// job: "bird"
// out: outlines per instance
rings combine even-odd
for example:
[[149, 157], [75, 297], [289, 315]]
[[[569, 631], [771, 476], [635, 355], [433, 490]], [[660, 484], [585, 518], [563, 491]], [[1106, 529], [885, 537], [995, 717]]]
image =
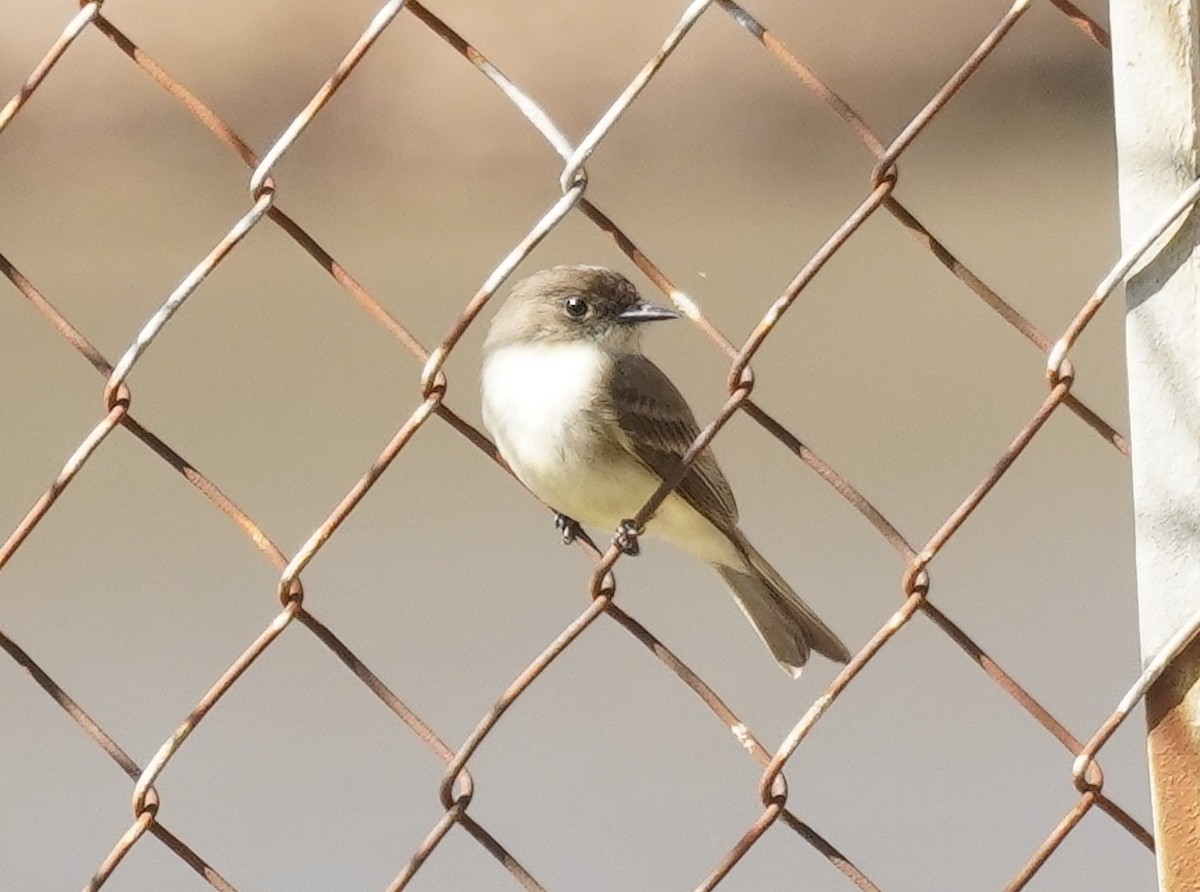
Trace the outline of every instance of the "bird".
[[851, 658], [848, 649], [739, 530], [735, 497], [710, 448], [699, 452], [681, 480], [639, 530], [631, 521], [667, 476], [675, 472], [699, 431], [693, 412], [672, 380], [642, 352], [641, 335], [648, 323], [679, 318], [677, 311], [645, 301], [630, 278], [607, 267], [567, 264], [541, 270], [516, 283], [493, 318], [483, 346], [480, 378], [482, 418], [503, 459], [522, 484], [553, 509], [564, 541], [570, 542], [583, 524], [615, 531], [614, 543], [625, 553], [638, 554], [640, 534], [669, 542], [713, 567], [780, 666], [796, 679], [814, 651], [840, 664]]

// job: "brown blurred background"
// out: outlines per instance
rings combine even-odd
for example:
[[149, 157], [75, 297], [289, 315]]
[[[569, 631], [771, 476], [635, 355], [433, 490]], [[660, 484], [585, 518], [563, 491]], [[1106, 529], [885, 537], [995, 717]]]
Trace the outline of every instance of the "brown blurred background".
[[[923, 543], [993, 464], [1045, 395], [1044, 359], [881, 211], [803, 293], [756, 359], [757, 399], [866, 494], [912, 542]], [[291, 554], [324, 519], [419, 401], [419, 365], [279, 229], [265, 222], [215, 271], [152, 346], [131, 377], [134, 414], [224, 489]], [[0, 576], [0, 625], [144, 765], [216, 678], [276, 614], [275, 572], [219, 512], [125, 431], [115, 432]], [[550, 890], [692, 889], [759, 815], [758, 766], [688, 690], [632, 638], [603, 617], [519, 700], [470, 763], [478, 788], [470, 809]], [[278, 202], [427, 345], [437, 344], [472, 293], [558, 195], [559, 159], [494, 87], [413, 17], [403, 13], [277, 169]], [[720, 9], [711, 9], [591, 160], [589, 194], [734, 341], [741, 341], [812, 253], [866, 195], [873, 160], [848, 129]], [[587, 603], [588, 561], [557, 543], [549, 515], [458, 434], [434, 418], [305, 572], [306, 604], [452, 746], [457, 746], [513, 678]], [[862, 673], [789, 763], [790, 805], [888, 892], [995, 889], [1009, 881], [1076, 800], [1068, 753], [920, 615]], [[311, 636], [295, 626], [234, 686], [161, 776], [162, 819], [242, 891], [384, 889], [439, 817], [440, 762]], [[0, 139], [0, 250], [111, 359], [250, 203], [242, 164], [99, 33], [87, 31]], [[898, 197], [973, 270], [1054, 338], [1119, 254], [1108, 55], [1040, 1], [902, 159]], [[933, 599], [1079, 737], [1088, 738], [1138, 672], [1128, 462], [1073, 416], [1060, 411], [932, 566]], [[335, 67], [379, 3], [109, 1], [104, 13], [263, 152]], [[0, 658], [0, 875], [11, 889], [78, 889], [131, 821], [128, 780], [14, 662]], [[855, 511], [751, 420], [738, 415], [715, 440], [750, 536], [856, 650], [900, 606], [900, 560]], [[1008, 8], [1004, 2], [756, 2], [749, 7], [888, 140], [916, 113]], [[663, 40], [684, 4], [442, 0], [430, 6], [536, 98], [573, 140], [582, 136]], [[820, 662], [793, 683], [778, 670], [709, 571], [662, 546], [619, 565], [619, 601], [704, 677], [770, 748], [778, 743], [835, 675]], [[102, 413], [102, 381], [6, 281], [0, 301], [0, 531], [11, 531]], [[1154, 859], [1102, 813], [1089, 814], [1028, 888], [1040, 890], [1152, 889]], [[721, 888], [841, 890], [852, 886], [794, 832], [773, 827]], [[12, 96], [76, 9], [72, 3], [0, 0], [0, 97]], [[1120, 306], [1110, 306], [1088, 330], [1075, 355], [1078, 396], [1126, 430]], [[706, 420], [722, 402], [727, 363], [692, 325], [657, 330], [648, 345]], [[417, 877], [414, 890], [505, 890], [517, 885], [464, 831], [454, 830]], [[1148, 826], [1150, 812], [1139, 717], [1105, 749], [1106, 792]], [[521, 267], [592, 261], [636, 272], [607, 236], [575, 213]], [[205, 889], [203, 881], [154, 840], [142, 841], [108, 883], [111, 890]], [[448, 404], [477, 422], [476, 361], [490, 307], [450, 358]]]

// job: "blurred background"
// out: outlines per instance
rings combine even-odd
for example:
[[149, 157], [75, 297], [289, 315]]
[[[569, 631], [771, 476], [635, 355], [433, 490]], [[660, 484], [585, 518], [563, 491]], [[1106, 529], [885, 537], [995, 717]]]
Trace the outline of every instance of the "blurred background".
[[[991, 467], [1045, 396], [1044, 357], [975, 297], [886, 212], [877, 213], [805, 290], [756, 358], [756, 400], [854, 484], [916, 545], [924, 542]], [[291, 555], [333, 509], [420, 400], [420, 365], [274, 224], [264, 221], [197, 291], [132, 373], [133, 414], [212, 479]], [[276, 572], [225, 517], [127, 431], [115, 431], [0, 575], [0, 626], [144, 766], [208, 688], [277, 613]], [[550, 890], [692, 889], [759, 816], [758, 766], [694, 695], [617, 624], [602, 616], [514, 705], [471, 761], [474, 815]], [[403, 12], [277, 169], [278, 202], [428, 347], [439, 342], [472, 294], [557, 197], [561, 162], [523, 117], [469, 64], [410, 14]], [[742, 341], [804, 263], [867, 194], [874, 160], [848, 128], [722, 10], [711, 8], [595, 154], [587, 193], [734, 342]], [[588, 559], [559, 544], [548, 513], [457, 432], [431, 419], [304, 573], [307, 606], [454, 748], [523, 668], [587, 605]], [[1077, 800], [1069, 754], [921, 614], [854, 681], [789, 762], [790, 806], [887, 892], [1002, 888]], [[440, 816], [441, 762], [304, 628], [291, 626], [205, 719], [158, 780], [162, 820], [240, 890], [384, 889]], [[244, 165], [100, 33], [89, 28], [0, 138], [0, 251], [111, 359], [250, 204]], [[1038, 2], [903, 157], [897, 195], [969, 268], [1055, 339], [1119, 254], [1109, 58], [1048, 2]], [[931, 567], [931, 599], [1083, 740], [1108, 714], [1139, 671], [1128, 461], [1069, 412], [1060, 410]], [[323, 82], [378, 9], [378, 3], [109, 0], [104, 14], [263, 153]], [[129, 780], [12, 659], [0, 659], [0, 876], [15, 890], [80, 888], [131, 822]], [[753, 541], [857, 651], [900, 605], [902, 561], [850, 506], [748, 417], [737, 415], [714, 441]], [[1001, 1], [754, 2], [748, 8], [888, 140], [927, 102], [1009, 8]], [[539, 101], [572, 139], [580, 139], [663, 41], [683, 3], [437, 0], [431, 8]], [[835, 666], [815, 661], [795, 683], [780, 672], [709, 570], [660, 544], [618, 565], [619, 602], [697, 671], [772, 749], [834, 678]], [[0, 536], [12, 530], [103, 413], [102, 380], [10, 284], [0, 281]], [[1154, 858], [1105, 815], [1093, 810], [1029, 885], [1036, 890], [1153, 889]], [[723, 890], [850, 890], [851, 884], [792, 830], [774, 826], [727, 878]], [[13, 95], [78, 7], [71, 3], [0, 0], [0, 98]], [[1126, 431], [1121, 306], [1106, 307], [1075, 350], [1076, 395]], [[692, 324], [658, 328], [646, 344], [707, 421], [723, 402], [728, 362]], [[415, 878], [413, 890], [506, 890], [516, 881], [461, 829], [454, 829]], [[612, 265], [654, 290], [605, 234], [574, 212], [517, 271], [574, 261]], [[1151, 824], [1140, 715], [1104, 749], [1105, 792], [1146, 825]], [[209, 887], [155, 839], [137, 843], [106, 888], [131, 892]], [[478, 424], [477, 356], [492, 304], [449, 358], [447, 404]]]

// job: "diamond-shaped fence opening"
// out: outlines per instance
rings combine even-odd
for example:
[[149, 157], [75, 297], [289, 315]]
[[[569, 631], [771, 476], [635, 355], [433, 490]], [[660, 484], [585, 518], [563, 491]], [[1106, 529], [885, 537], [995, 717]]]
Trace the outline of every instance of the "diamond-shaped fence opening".
[[[148, 141], [157, 164], [195, 158], [203, 172], [139, 191], [166, 233], [215, 217], [234, 183], [210, 157], [217, 148], [241, 164], [248, 195], [177, 274], [178, 285], [151, 301], [143, 292], [164, 262], [143, 217], [121, 257], [75, 228], [56, 245], [30, 184], [16, 184], [0, 265], [23, 312], [4, 314], [22, 358], [7, 386], [38, 387], [30, 368], [61, 342], [93, 367], [101, 406], [75, 435], [70, 456], [0, 547], [0, 647], [130, 781], [133, 818], [78, 877], [81, 819], [58, 820], [51, 785], [20, 828], [72, 854], [51, 862], [27, 841], [5, 871], [22, 889], [125, 877], [127, 889], [183, 876], [219, 890], [276, 888], [286, 867], [331, 888], [853, 888], [1025, 887], [1082, 824], [1109, 822], [1066, 857], [1086, 860], [1089, 875], [1149, 883], [1155, 844], [1144, 806], [1108, 796], [1098, 758], [1111, 737], [1196, 630], [1182, 627], [1138, 675], [1131, 567], [1109, 575], [1128, 621], [1118, 636], [1078, 623], [1064, 633], [1062, 616], [1086, 616], [1092, 592], [1071, 588], [1106, 549], [1128, 549], [1128, 492], [1108, 499], [1112, 516], [1072, 518], [1097, 504], [1054, 480], [1084, 452], [1114, 478], [1130, 446], [1118, 419], [1078, 394], [1073, 347], [1110, 294], [1197, 199], [1193, 186], [1105, 270], [1065, 256], [1053, 279], [1010, 274], [1006, 244], [982, 265], [1002, 263], [1018, 294], [973, 266], [957, 235], [1005, 214], [1011, 171], [982, 170], [995, 139], [1018, 144], [1021, 101], [973, 110], [938, 137], [938, 122], [972, 103], [972, 78], [1001, 71], [998, 48], [1028, 38], [1015, 59], [1061, 40], [1105, 63], [1109, 34], [1093, 16], [1065, 0], [998, 5], [980, 32], [936, 28], [954, 4], [905, 4], [928, 28], [902, 27], [923, 79], [941, 85], [889, 107], [881, 130], [804, 53], [829, 63], [861, 33], [863, 47], [889, 46], [887, 5], [813, 14], [795, 33], [730, 0], [620, 12], [607, 3], [531, 6], [524, 11], [385, 2], [319, 84], [302, 38], [356, 13], [315, 4], [298, 20], [262, 3], [252, 27], [218, 6], [187, 39], [215, 48], [207, 61], [192, 48], [179, 58], [205, 82], [231, 84], [212, 65], [259, 72], [226, 110], [178, 77], [153, 44], [193, 27], [187, 12], [90, 2], [63, 12], [60, 33], [0, 112], [0, 158], [41, 178], [73, 162], [49, 103], [74, 56], [106, 59], [82, 127], [108, 128], [87, 152], [122, 146], [125, 179]], [[712, 441], [744, 475], [782, 482], [742, 501], [775, 517], [757, 539], [798, 567], [814, 551], [807, 588], [839, 599], [831, 613], [856, 652], [843, 669], [809, 669], [797, 686], [759, 677], [733, 609], [695, 595], [695, 625], [676, 619], [707, 579], [653, 548], [633, 567], [618, 546], [559, 550], [475, 418], [472, 357], [493, 301], [527, 262], [562, 259], [556, 240], [579, 228], [619, 262], [623, 254], [698, 330], [674, 368], [707, 411], [691, 455]], [[55, 406], [52, 389], [12, 404], [4, 434], [20, 477], [62, 446], [78, 410]], [[409, 206], [375, 206], [352, 166], [391, 132], [438, 185]], [[40, 284], [56, 262], [101, 271], [108, 292], [126, 293], [114, 311]], [[69, 724], [25, 715], [1, 729], [18, 791], [34, 737], [66, 734]], [[115, 208], [103, 245], [114, 243], [127, 194], [87, 157], [86, 175], [61, 182], [86, 190], [94, 215]], [[228, 122], [278, 105], [281, 84], [303, 99], [271, 143], [251, 145]], [[1053, 628], [1054, 684], [998, 654], [1027, 653], [1002, 637]], [[436, 51], [492, 92], [486, 114], [418, 65]], [[949, 181], [977, 184], [943, 225], [932, 180], [950, 153], [960, 158]], [[1120, 703], [1097, 728], [1065, 719], [1046, 704], [1062, 697], [1064, 675], [1087, 694], [1072, 715]], [[122, 106], [129, 74], [159, 90], [147, 115], [171, 116], [169, 137]], [[130, 305], [154, 304], [120, 347], [74, 318], [128, 319]], [[379, 239], [347, 268], [326, 247], [325, 229]], [[1088, 277], [1061, 320], [1037, 296], [1046, 283]], [[199, 544], [215, 523], [252, 547], [230, 563]], [[479, 271], [474, 292], [446, 293], [431, 265]], [[597, 70], [637, 45], [657, 47], [635, 73]], [[76, 747], [46, 746], [55, 778], [77, 777]], [[1039, 617], [1026, 594], [997, 598], [996, 585], [1053, 593], [1055, 611]], [[643, 523], [681, 479], [686, 461], [634, 519]], [[290, 183], [325, 172], [293, 216]], [[394, 509], [359, 508], [395, 480]], [[1107, 675], [1076, 665], [1077, 654], [1104, 651]], [[59, 154], [30, 157], [40, 133], [55, 133]], [[519, 213], [488, 198], [531, 188]], [[1081, 537], [1095, 547], [1058, 548], [1032, 536]], [[1044, 210], [1071, 227], [1072, 195]], [[349, 80], [360, 102], [325, 111]], [[387, 38], [402, 28], [413, 57], [397, 57]], [[724, 389], [700, 372], [715, 360], [728, 370]], [[734, 292], [710, 321], [704, 295]], [[161, 499], [176, 520], [138, 519]], [[521, 228], [500, 259], [495, 231]], [[808, 509], [793, 508], [801, 486], [816, 488]], [[1019, 485], [1015, 462], [1043, 463]]]

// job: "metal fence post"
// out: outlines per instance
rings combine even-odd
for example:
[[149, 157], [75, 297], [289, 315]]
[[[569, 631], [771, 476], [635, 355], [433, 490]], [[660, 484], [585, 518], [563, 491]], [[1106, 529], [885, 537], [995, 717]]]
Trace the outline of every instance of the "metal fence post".
[[[1127, 338], [1141, 651], [1144, 662], [1151, 660], [1200, 607], [1200, 214], [1194, 209], [1163, 238], [1160, 248], [1127, 282]], [[1200, 0], [1115, 0], [1111, 3], [1115, 113], [1123, 244], [1133, 244], [1150, 225], [1197, 177], [1200, 110]], [[1194, 641], [1150, 688], [1147, 699], [1150, 765], [1160, 886], [1163, 892], [1200, 891], [1200, 641]]]

